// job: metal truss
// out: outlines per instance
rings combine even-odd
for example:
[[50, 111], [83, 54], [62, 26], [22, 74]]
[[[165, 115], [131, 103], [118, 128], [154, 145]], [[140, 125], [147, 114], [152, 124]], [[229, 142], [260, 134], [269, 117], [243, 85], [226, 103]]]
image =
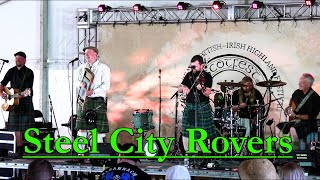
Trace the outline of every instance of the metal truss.
[[173, 23], [187, 23], [202, 22], [206, 23], [211, 22], [238, 21], [272, 21], [295, 20], [313, 20], [320, 19], [320, 7], [317, 3], [312, 6], [307, 6], [304, 2], [302, 3], [265, 4], [261, 9], [253, 9], [250, 4], [243, 5], [239, 4], [233, 5], [224, 5], [220, 10], [214, 10], [209, 6], [190, 6], [185, 10], [177, 10], [176, 6], [170, 7], [143, 7], [143, 11], [134, 12], [132, 8], [113, 8], [106, 12], [98, 12], [97, 8], [93, 9], [78, 9], [78, 28], [88, 28], [94, 26], [105, 24], [113, 25], [120, 24], [143, 24], [150, 23], [148, 24], [156, 23], [160, 24]]

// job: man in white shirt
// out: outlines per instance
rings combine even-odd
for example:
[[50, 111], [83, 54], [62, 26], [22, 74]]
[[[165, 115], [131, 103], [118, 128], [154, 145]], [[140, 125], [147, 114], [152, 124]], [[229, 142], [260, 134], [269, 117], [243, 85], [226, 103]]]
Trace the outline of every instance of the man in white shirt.
[[[90, 46], [84, 48], [85, 56], [86, 63], [79, 66], [77, 70], [77, 79], [80, 85], [80, 89], [84, 92], [84, 96], [83, 101], [79, 101], [79, 95], [78, 98], [78, 107], [76, 123], [76, 129], [81, 130], [90, 130], [96, 128], [98, 133], [109, 133], [109, 128], [107, 114], [107, 104], [106, 106], [107, 98], [107, 92], [110, 88], [110, 68], [105, 64], [98, 60], [98, 55], [99, 51], [96, 47]], [[102, 143], [105, 134], [99, 134], [98, 139], [98, 143]], [[89, 79], [86, 77], [93, 75], [93, 79]], [[84, 136], [84, 134], [81, 135]]]

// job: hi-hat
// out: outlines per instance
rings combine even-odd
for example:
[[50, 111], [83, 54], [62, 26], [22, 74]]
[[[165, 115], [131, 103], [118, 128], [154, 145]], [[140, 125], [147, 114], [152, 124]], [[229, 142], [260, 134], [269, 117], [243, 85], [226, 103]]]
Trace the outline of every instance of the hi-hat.
[[231, 87], [241, 87], [244, 86], [240, 83], [230, 82], [218, 82], [217, 84], [222, 86]]
[[277, 87], [286, 85], [287, 83], [280, 81], [263, 81], [256, 83], [257, 86], [264, 87]]

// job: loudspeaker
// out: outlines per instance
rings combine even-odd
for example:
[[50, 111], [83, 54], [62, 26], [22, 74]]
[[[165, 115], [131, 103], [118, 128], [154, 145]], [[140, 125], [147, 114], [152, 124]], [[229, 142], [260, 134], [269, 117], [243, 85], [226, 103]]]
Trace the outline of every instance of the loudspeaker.
[[[98, 154], [90, 154], [90, 156], [118, 156], [118, 154], [112, 148], [110, 143], [98, 143], [97, 146], [97, 148], [100, 153]], [[104, 166], [102, 165], [112, 166], [117, 164], [117, 159], [115, 158], [105, 158], [101, 159], [95, 158], [90, 158], [90, 163], [94, 166]], [[118, 147], [120, 147], [120, 144], [118, 144]]]
[[[0, 157], [6, 157], [8, 156], [8, 152], [15, 153], [16, 151], [16, 141], [15, 132], [5, 131], [0, 131]], [[0, 168], [0, 179], [8, 179], [14, 177], [15, 177], [15, 169], [11, 168]]]

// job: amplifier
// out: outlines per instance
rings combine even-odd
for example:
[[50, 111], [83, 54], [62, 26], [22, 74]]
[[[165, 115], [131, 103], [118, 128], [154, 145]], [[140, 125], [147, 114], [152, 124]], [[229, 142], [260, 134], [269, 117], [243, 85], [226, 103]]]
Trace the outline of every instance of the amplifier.
[[[0, 131], [0, 150], [1, 154], [0, 155], [1, 157], [5, 157], [8, 156], [8, 152], [15, 153], [16, 151], [16, 141], [15, 132], [5, 131]], [[11, 168], [0, 168], [0, 179], [8, 179], [14, 177], [15, 177], [15, 169]]]
[[285, 155], [288, 156], [293, 156], [293, 158], [291, 159], [281, 159], [283, 158], [276, 159], [276, 163], [278, 164], [282, 164], [288, 162], [295, 161], [299, 162], [300, 166], [313, 166], [317, 159], [317, 152], [313, 150], [294, 150], [290, 153]]

